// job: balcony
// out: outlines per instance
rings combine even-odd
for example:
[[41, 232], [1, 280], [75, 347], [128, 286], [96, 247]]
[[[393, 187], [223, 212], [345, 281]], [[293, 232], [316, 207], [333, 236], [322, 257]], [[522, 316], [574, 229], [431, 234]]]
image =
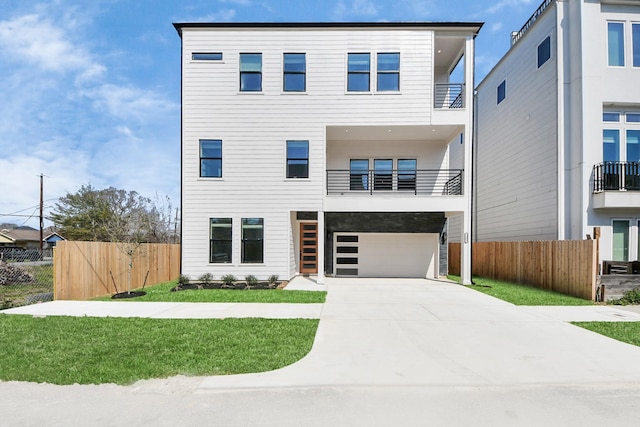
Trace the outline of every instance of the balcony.
[[593, 169], [593, 207], [597, 209], [602, 208], [637, 208], [640, 204], [640, 162], [603, 162], [605, 163], [596, 164]]
[[327, 170], [326, 181], [327, 195], [354, 196], [361, 195], [374, 196], [378, 195], [421, 196], [459, 196], [463, 194], [463, 170], [459, 169], [448, 170], [435, 169], [431, 170]]
[[462, 83], [450, 83], [446, 84], [435, 84], [434, 103], [434, 109], [452, 109], [456, 110], [465, 108], [464, 102], [465, 94], [465, 85]]

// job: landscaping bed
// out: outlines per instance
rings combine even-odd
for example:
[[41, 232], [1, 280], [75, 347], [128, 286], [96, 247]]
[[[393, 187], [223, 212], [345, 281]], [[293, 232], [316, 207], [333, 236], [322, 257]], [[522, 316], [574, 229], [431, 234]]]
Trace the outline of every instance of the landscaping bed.
[[178, 284], [169, 291], [174, 292], [188, 290], [215, 289], [246, 290], [253, 290], [283, 289], [287, 285], [287, 281], [271, 283], [267, 281], [260, 281], [252, 284], [244, 282], [235, 282], [231, 284], [227, 284], [222, 282], [191, 282], [187, 284]]

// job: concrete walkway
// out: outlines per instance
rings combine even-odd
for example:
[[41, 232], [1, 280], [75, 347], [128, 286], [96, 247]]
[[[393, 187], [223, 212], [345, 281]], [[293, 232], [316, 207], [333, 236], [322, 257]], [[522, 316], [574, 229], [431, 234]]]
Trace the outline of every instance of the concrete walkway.
[[[194, 378], [180, 376], [161, 380], [141, 381], [131, 386], [55, 386], [44, 384], [0, 382], [0, 412], [6, 425], [139, 425], [172, 426], [177, 425], [370, 426], [405, 425], [490, 426], [571, 426], [636, 425], [640, 399], [640, 348], [613, 340], [567, 323], [571, 320], [638, 321], [640, 314], [610, 306], [574, 307], [518, 307], [456, 284], [426, 280], [370, 279], [327, 279], [328, 299], [320, 308], [320, 323], [311, 353], [297, 363], [275, 371], [256, 374]], [[127, 307], [136, 315], [131, 302], [108, 302], [112, 314]], [[194, 305], [194, 314], [203, 312]]]

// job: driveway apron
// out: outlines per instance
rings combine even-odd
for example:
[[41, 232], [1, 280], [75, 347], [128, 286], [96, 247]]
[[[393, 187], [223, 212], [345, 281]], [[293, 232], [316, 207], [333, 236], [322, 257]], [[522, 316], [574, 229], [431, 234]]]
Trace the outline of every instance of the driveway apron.
[[415, 279], [343, 279], [331, 278], [327, 280], [328, 294], [313, 347], [309, 355], [293, 365], [272, 372], [204, 378], [199, 387], [203, 390], [219, 390], [275, 387], [400, 385], [440, 385], [469, 386], [527, 384], [589, 384], [615, 382], [640, 383], [640, 348], [613, 340], [570, 324], [545, 311], [516, 306], [459, 285], [442, 281]]

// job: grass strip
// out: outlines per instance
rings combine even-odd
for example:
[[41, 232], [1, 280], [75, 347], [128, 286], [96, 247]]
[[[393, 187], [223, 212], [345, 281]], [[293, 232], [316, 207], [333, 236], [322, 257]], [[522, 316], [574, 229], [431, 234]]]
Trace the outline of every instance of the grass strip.
[[[324, 303], [326, 298], [326, 291], [309, 291], [293, 290], [289, 291], [277, 289], [273, 290], [241, 290], [219, 289], [186, 290], [174, 292], [169, 290], [177, 285], [177, 281], [171, 281], [156, 285], [147, 287], [143, 290], [148, 293], [145, 296], [128, 299], [119, 299], [111, 301], [162, 302], [227, 302], [250, 303]], [[111, 300], [110, 295], [96, 298], [94, 300]]]
[[640, 322], [571, 322], [575, 325], [614, 339], [637, 346], [640, 346]]
[[[503, 300], [516, 305], [537, 306], [570, 306], [593, 305], [592, 301], [584, 299], [526, 285], [511, 283], [487, 278], [473, 277], [474, 284], [470, 288]], [[460, 280], [458, 276], [449, 276], [450, 280], [459, 281]]]
[[319, 320], [297, 319], [163, 319], [75, 317], [53, 316], [42, 318], [20, 315], [0, 315], [0, 364], [0, 380], [42, 382], [57, 384], [95, 384], [106, 383], [129, 384], [142, 379], [163, 378], [177, 375], [198, 376], [262, 372], [277, 369], [297, 361], [310, 352]]

